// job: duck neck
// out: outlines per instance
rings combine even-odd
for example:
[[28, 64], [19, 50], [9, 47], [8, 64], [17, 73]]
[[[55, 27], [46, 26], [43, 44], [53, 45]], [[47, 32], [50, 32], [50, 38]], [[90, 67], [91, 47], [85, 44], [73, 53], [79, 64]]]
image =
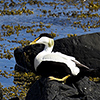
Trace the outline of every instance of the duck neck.
[[53, 46], [50, 47], [46, 46], [45, 46], [44, 50], [41, 52], [45, 52], [47, 55], [47, 53], [51, 53], [53, 49]]
[[51, 53], [53, 49], [53, 46], [50, 47], [46, 46], [45, 46], [44, 50], [39, 53], [35, 58], [34, 63], [35, 70], [37, 70], [38, 65], [42, 62], [43, 57], [47, 54]]

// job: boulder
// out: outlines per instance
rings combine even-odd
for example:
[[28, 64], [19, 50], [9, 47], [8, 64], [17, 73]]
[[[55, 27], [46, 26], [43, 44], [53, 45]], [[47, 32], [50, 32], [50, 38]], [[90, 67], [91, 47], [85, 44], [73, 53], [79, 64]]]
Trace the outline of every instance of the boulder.
[[90, 81], [88, 77], [83, 77], [83, 78], [76, 81], [75, 79], [72, 83], [70, 80], [70, 83], [68, 79], [66, 82], [66, 84], [61, 83], [56, 81], [51, 81], [47, 78], [43, 78], [42, 76], [42, 78], [34, 83], [31, 87], [27, 94], [26, 99], [27, 100], [100, 100], [100, 83], [96, 83], [92, 81]]
[[100, 38], [100, 33], [95, 33], [91, 34], [88, 34], [74, 37], [61, 39], [55, 41], [55, 44], [54, 51], [58, 51], [68, 55], [71, 56], [75, 57], [76, 59], [85, 65], [91, 68], [95, 68], [94, 69], [99, 67], [100, 63], [100, 40], [99, 42]]
[[26, 46], [23, 48], [21, 47], [16, 49], [14, 52], [15, 59], [17, 64], [15, 66], [15, 70], [23, 72], [27, 72], [30, 71], [35, 72], [34, 65], [34, 59], [37, 54], [41, 51], [43, 50], [44, 46], [45, 45], [40, 44], [42, 45], [38, 44], [35, 44], [37, 45], [32, 45]]

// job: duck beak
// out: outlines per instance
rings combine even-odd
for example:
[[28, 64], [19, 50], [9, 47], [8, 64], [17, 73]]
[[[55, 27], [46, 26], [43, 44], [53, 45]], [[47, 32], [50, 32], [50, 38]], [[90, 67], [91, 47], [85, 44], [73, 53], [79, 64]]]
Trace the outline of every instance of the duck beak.
[[39, 37], [37, 38], [33, 41], [29, 44], [31, 45], [36, 44], [36, 41], [41, 37]]

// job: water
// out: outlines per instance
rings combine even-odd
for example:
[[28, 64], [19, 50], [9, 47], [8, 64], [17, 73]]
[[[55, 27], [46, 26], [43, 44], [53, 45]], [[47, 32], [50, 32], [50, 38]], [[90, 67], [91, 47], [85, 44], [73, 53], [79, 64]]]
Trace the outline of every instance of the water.
[[[12, 40], [14, 41], [27, 40], [31, 41], [35, 39], [38, 35], [44, 32], [51, 33], [55, 33], [57, 36], [54, 38], [57, 39], [67, 37], [67, 34], [75, 34], [80, 35], [98, 32], [100, 32], [100, 5], [99, 0], [98, 0], [99, 8], [95, 10], [92, 10], [86, 7], [89, 7], [89, 2], [93, 1], [92, 0], [88, 0], [84, 2], [81, 0], [71, 0], [76, 2], [66, 2], [59, 0], [40, 0], [41, 2], [38, 3], [40, 4], [32, 4], [30, 5], [27, 1], [29, 0], [25, 0], [26, 4], [24, 5], [21, 4], [25, 2], [24, 1], [24, 0], [20, 2], [20, 4], [18, 4], [19, 0], [13, 0], [16, 4], [16, 5], [4, 9], [6, 10], [8, 9], [9, 11], [14, 10], [14, 11], [19, 9], [21, 10], [25, 7], [27, 11], [29, 9], [35, 13], [33, 14], [29, 14], [23, 13], [20, 15], [10, 15], [4, 14], [0, 16], [0, 53], [4, 54], [3, 55], [7, 53], [4, 53], [4, 48], [7, 52], [8, 49], [13, 56], [13, 53], [15, 51], [10, 49], [12, 48], [20, 46], [21, 46], [21, 43], [12, 42]], [[0, 70], [2, 70], [2, 72], [6, 70], [7, 72], [12, 71], [14, 70], [14, 66], [16, 63], [14, 57], [13, 57], [9, 60], [5, 58], [0, 59]], [[3, 86], [4, 87], [8, 87], [14, 85], [13, 80], [14, 78], [12, 77], [7, 79], [7, 78], [0, 76], [0, 81]], [[18, 25], [22, 26], [26, 26], [27, 28], [20, 30], [18, 30], [19, 34], [17, 36], [16, 32], [17, 32], [14, 28], [15, 26], [19, 26]], [[14, 27], [12, 29], [2, 28], [2, 25], [6, 26], [9, 25]], [[8, 29], [9, 31], [14, 31], [13, 34], [9, 35], [10, 36], [5, 36], [4, 33], [7, 34]], [[94, 14], [98, 14], [98, 16], [90, 17], [87, 15], [88, 11], [91, 15]], [[31, 28], [33, 31], [32, 33], [26, 33], [27, 29], [31, 29], [28, 27], [32, 27]], [[0, 7], [3, 11], [4, 7], [4, 4], [7, 1], [5, 0], [4, 3], [0, 4]], [[87, 17], [82, 17], [82, 15], [79, 19], [77, 16], [82, 14], [85, 15], [85, 13]], [[95, 25], [99, 25], [98, 27], [88, 28], [91, 26], [97, 26]], [[7, 0], [8, 4], [7, 5], [9, 6], [10, 2], [11, 4], [10, 0]], [[80, 24], [75, 24], [75, 22], [80, 22]], [[98, 3], [95, 1], [94, 0], [94, 4]], [[51, 26], [49, 28], [45, 27], [47, 26]], [[34, 27], [33, 27], [30, 26], [34, 25]], [[42, 29], [41, 31], [38, 29]], [[89, 21], [89, 26], [88, 24]], [[10, 40], [11, 42], [8, 41]], [[0, 12], [2, 12], [1, 10]], [[44, 14], [43, 12], [44, 10]], [[41, 23], [42, 21], [42, 25]], [[41, 3], [42, 2], [42, 5]], [[77, 5], [74, 5], [75, 4]], [[41, 25], [43, 26], [40, 26]]]

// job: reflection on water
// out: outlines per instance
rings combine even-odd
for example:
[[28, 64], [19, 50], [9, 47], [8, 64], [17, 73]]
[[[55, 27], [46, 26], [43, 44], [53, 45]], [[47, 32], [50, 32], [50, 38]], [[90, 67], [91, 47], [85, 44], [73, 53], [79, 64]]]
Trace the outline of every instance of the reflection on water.
[[[57, 39], [69, 36], [68, 34], [75, 34], [80, 35], [92, 33], [96, 32], [100, 32], [100, 1], [98, 0], [32, 0], [34, 1], [28, 0], [2, 0], [0, 2], [0, 69], [4, 74], [4, 71], [11, 73], [14, 69], [15, 61], [13, 53], [17, 46], [23, 46], [27, 45], [33, 40], [40, 34], [44, 32], [46, 32], [56, 36], [55, 39]], [[8, 78], [4, 77], [1, 74], [0, 76], [0, 81], [4, 88], [7, 87], [11, 86], [15, 86], [14, 82], [13, 84], [14, 78], [13, 76], [12, 76]]]

